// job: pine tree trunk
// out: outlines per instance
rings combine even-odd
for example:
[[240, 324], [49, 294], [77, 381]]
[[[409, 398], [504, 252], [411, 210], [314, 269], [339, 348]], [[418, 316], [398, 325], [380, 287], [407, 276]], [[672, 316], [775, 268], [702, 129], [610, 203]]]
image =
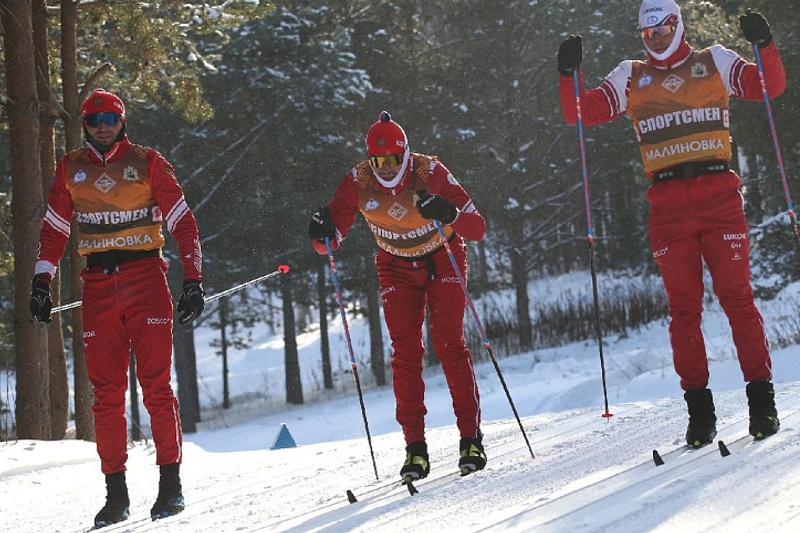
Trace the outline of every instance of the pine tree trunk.
[[317, 283], [320, 331], [320, 342], [324, 388], [328, 390], [333, 389], [332, 369], [331, 365], [328, 320], [328, 301], [326, 296], [327, 292], [325, 272], [325, 266], [323, 261], [318, 260], [317, 267]]
[[39, 108], [36, 90], [32, 21], [32, 5], [30, 0], [10, 0], [0, 4], [4, 34], [7, 100], [6, 107], [9, 120], [12, 185], [12, 212], [14, 219], [13, 247], [14, 251], [16, 375], [16, 415], [17, 437], [24, 439], [50, 439], [47, 332], [46, 327], [35, 322], [27, 310], [30, 293], [30, 283], [33, 275], [40, 228], [44, 212], [40, 160], [37, 148], [39, 141]]
[[[80, 105], [77, 78], [77, 30], [76, 3], [72, 0], [62, 0], [60, 4], [61, 26], [61, 64], [63, 108], [70, 118], [65, 121], [65, 150], [69, 151], [80, 147], [82, 132], [82, 122], [79, 112]], [[71, 311], [75, 414], [76, 434], [77, 438], [91, 441], [95, 439], [94, 418], [91, 408], [93, 401], [93, 390], [87, 373], [83, 343], [83, 331], [82, 316], [80, 308]], [[80, 272], [84, 265], [84, 261], [77, 252], [77, 241], [73, 230], [68, 246], [70, 300], [75, 301], [82, 299], [82, 282], [80, 278]]]
[[423, 326], [424, 330], [424, 339], [423, 339], [425, 350], [423, 361], [423, 365], [425, 368], [432, 367], [439, 365], [439, 361], [434, 348], [433, 338], [431, 333], [430, 322], [430, 308], [426, 305], [424, 324]]
[[141, 429], [141, 420], [139, 406], [138, 384], [137, 380], [136, 361], [135, 355], [131, 350], [129, 364], [129, 387], [131, 428], [129, 438], [134, 441], [138, 441], [143, 437]]
[[528, 273], [525, 262], [525, 258], [515, 250], [511, 250], [511, 254], [512, 282], [514, 286], [516, 298], [517, 330], [519, 342], [519, 349], [526, 352], [532, 348], [532, 327], [529, 308], [528, 281]]
[[221, 339], [220, 340], [221, 347], [222, 365], [223, 396], [222, 409], [229, 409], [231, 405], [230, 398], [228, 375], [229, 373], [228, 368], [227, 345], [228, 344], [226, 335], [227, 333], [227, 299], [223, 298], [220, 302], [219, 306], [220, 322], [219, 326]]
[[[52, 103], [48, 46], [48, 17], [46, 11], [46, 4], [44, 0], [35, 0], [34, 4], [33, 19], [35, 59], [37, 78], [37, 90], [41, 111], [39, 125], [41, 174], [43, 194], [43, 200], [47, 200], [56, 164], [55, 141], [55, 124], [59, 116], [53, 109]], [[51, 438], [55, 440], [62, 439], [66, 434], [69, 417], [69, 387], [66, 354], [64, 348], [61, 314], [56, 313], [48, 330], [50, 410]], [[54, 307], [60, 305], [61, 274], [58, 272], [51, 282], [51, 293]]]
[[303, 403], [303, 395], [295, 327], [295, 320], [293, 308], [293, 299], [291, 289], [290, 277], [291, 273], [289, 272], [280, 276], [283, 302], [284, 333], [285, 349], [285, 365], [286, 399], [287, 403], [299, 405]]
[[196, 360], [194, 346], [193, 328], [182, 326], [173, 321], [173, 346], [175, 366], [177, 381], [177, 389], [183, 433], [189, 434], [197, 431], [196, 422], [200, 422], [200, 414], [197, 383]]

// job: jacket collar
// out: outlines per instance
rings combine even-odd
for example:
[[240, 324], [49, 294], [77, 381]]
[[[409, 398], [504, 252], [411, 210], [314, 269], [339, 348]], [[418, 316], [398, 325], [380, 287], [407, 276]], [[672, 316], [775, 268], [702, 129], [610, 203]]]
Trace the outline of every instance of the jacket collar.
[[92, 161], [96, 164], [104, 166], [117, 160], [128, 151], [132, 145], [127, 136], [126, 133], [121, 140], [114, 143], [110, 149], [104, 153], [102, 153], [94, 146], [90, 142], [86, 141], [86, 147]]

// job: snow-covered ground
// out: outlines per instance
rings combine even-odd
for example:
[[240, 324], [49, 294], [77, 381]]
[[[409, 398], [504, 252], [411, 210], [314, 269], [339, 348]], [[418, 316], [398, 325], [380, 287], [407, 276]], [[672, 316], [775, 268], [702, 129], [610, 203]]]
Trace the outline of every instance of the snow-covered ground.
[[[484, 435], [489, 461], [485, 471], [465, 478], [457, 477], [458, 439], [445, 382], [438, 368], [426, 370], [427, 436], [432, 466], [430, 477], [418, 483], [419, 494], [412, 496], [395, 481], [404, 456], [402, 436], [395, 421], [391, 387], [366, 387], [364, 397], [374, 455], [373, 461], [351, 375], [343, 373], [337, 383], [351, 391], [338, 397], [315, 388], [313, 380], [319, 380], [317, 339], [312, 332], [299, 339], [308, 403], [300, 406], [281, 405], [283, 362], [281, 334], [255, 333], [255, 347], [230, 354], [232, 409], [205, 410], [199, 433], [185, 436], [182, 475], [187, 508], [181, 515], [152, 523], [147, 515], [157, 492], [158, 471], [151, 441], [131, 443], [127, 477], [132, 501], [130, 520], [104, 531], [168, 531], [191, 532], [252, 531], [544, 531], [563, 532], [726, 531], [800, 531], [800, 438], [800, 369], [797, 345], [772, 352], [781, 431], [765, 441], [740, 447], [747, 432], [747, 408], [744, 388], [725, 319], [716, 304], [710, 304], [704, 319], [718, 418], [719, 438], [732, 445], [732, 455], [722, 458], [715, 445], [680, 456], [666, 455], [682, 444], [686, 421], [685, 405], [671, 364], [666, 323], [658, 322], [622, 338], [607, 336], [604, 349], [610, 417], [602, 417], [605, 411], [597, 343], [589, 341], [498, 360], [535, 458], [531, 455], [491, 361], [476, 366], [482, 397]], [[104, 485], [93, 443], [66, 440], [57, 442], [25, 441], [0, 443], [0, 525], [4, 531], [86, 531], [104, 499]], [[212, 332], [197, 332], [202, 404], [209, 406], [221, 402], [220, 360], [208, 346]], [[798, 288], [793, 286], [774, 301], [759, 304], [771, 332], [779, 332], [784, 320], [795, 322]], [[349, 370], [349, 355], [340, 335], [341, 323], [333, 322], [334, 370]], [[363, 323], [353, 319], [349, 324], [359, 358], [367, 350]], [[286, 425], [298, 447], [271, 450], [282, 423]], [[656, 467], [651, 458], [654, 448], [666, 456], [664, 466]], [[370, 372], [365, 363], [358, 363], [361, 376]], [[347, 490], [359, 501], [348, 503]]]

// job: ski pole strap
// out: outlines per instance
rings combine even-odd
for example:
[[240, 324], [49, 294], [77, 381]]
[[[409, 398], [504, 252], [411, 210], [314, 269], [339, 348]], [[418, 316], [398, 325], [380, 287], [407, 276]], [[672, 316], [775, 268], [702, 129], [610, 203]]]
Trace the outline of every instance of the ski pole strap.
[[724, 173], [731, 169], [728, 161], [722, 160], [712, 160], [714, 161], [690, 162], [685, 162], [672, 167], [654, 172], [652, 180], [653, 185], [666, 181], [696, 177], [702, 175], [709, 174]]

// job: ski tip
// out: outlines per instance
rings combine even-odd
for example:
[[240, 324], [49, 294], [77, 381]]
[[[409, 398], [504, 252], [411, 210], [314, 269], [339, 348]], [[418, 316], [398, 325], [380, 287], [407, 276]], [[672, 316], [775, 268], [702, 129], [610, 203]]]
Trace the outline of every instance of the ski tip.
[[278, 271], [282, 273], [286, 273], [289, 272], [290, 268], [288, 265], [281, 265], [278, 267]]
[[358, 501], [357, 499], [351, 490], [348, 489], [346, 492], [348, 500], [350, 504], [355, 503]]
[[656, 466], [662, 466], [664, 463], [663, 459], [657, 450], [653, 449], [653, 460]]
[[722, 457], [726, 457], [730, 455], [731, 453], [725, 444], [722, 440], [719, 440], [718, 443], [719, 450]]

